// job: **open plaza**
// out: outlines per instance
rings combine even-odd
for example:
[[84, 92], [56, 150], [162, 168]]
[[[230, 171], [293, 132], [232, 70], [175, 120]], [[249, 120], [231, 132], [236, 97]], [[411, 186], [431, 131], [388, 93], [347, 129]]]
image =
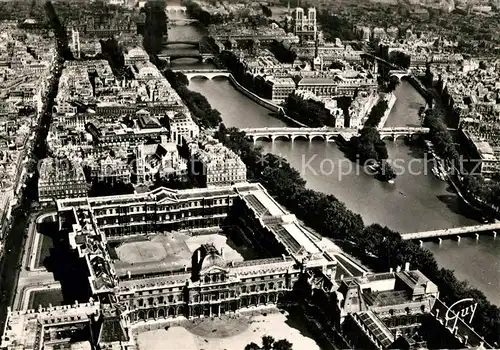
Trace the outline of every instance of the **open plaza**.
[[202, 319], [184, 322], [164, 328], [142, 332], [136, 336], [139, 350], [225, 350], [242, 349], [251, 342], [261, 345], [261, 337], [268, 335], [272, 336], [277, 340], [285, 338], [292, 343], [295, 349], [321, 350], [321, 349], [303, 327], [299, 328], [290, 319], [289, 314], [284, 311], [280, 312], [276, 309], [271, 309], [244, 313], [232, 316], [228, 316], [212, 319]]

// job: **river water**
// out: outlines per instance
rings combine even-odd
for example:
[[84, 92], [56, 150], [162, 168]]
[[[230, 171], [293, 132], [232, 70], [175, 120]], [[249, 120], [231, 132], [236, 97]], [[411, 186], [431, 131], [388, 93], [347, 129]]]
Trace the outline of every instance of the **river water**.
[[[457, 197], [445, 182], [438, 180], [430, 171], [433, 162], [427, 159], [422, 149], [412, 144], [407, 144], [404, 140], [386, 141], [390, 159], [403, 166], [393, 186], [376, 180], [370, 175], [364, 173], [360, 167], [347, 160], [334, 142], [315, 141], [311, 142], [298, 140], [294, 142], [276, 140], [274, 143], [268, 142], [257, 142], [264, 150], [284, 157], [297, 169], [301, 172], [309, 188], [334, 195], [352, 210], [362, 215], [366, 224], [379, 223], [399, 232], [411, 232], [478, 224], [475, 220], [469, 218], [459, 210]], [[483, 234], [478, 241], [463, 237], [460, 243], [455, 240], [444, 239], [442, 245], [432, 242], [425, 242], [424, 246], [432, 251], [441, 266], [455, 270], [457, 276], [483, 291], [492, 302], [500, 305], [500, 296], [498, 292], [500, 277], [500, 238], [496, 239]], [[225, 126], [238, 128], [285, 126], [284, 122], [273, 117], [272, 113], [249, 99], [237, 91], [226, 78], [209, 80], [195, 79], [190, 81], [190, 89], [204, 95], [215, 109], [220, 110]], [[408, 82], [402, 82], [395, 91], [397, 100], [386, 122], [385, 126], [420, 126], [418, 115], [419, 108], [424, 105], [424, 100]], [[177, 32], [185, 33], [189, 29], [190, 40], [194, 40], [204, 34], [198, 29], [187, 26], [174, 27], [176, 32], [169, 31], [169, 40], [186, 40], [185, 34], [177, 38]], [[172, 63], [173, 68], [193, 68], [201, 65], [189, 60], [179, 60]]]

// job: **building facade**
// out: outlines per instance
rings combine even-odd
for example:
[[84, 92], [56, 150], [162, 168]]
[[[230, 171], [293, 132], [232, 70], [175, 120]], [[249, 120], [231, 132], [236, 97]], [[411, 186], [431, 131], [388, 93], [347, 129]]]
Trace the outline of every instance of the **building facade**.
[[300, 272], [294, 260], [290, 258], [281, 258], [257, 260], [230, 264], [224, 260], [223, 255], [212, 245], [203, 245], [197, 249], [193, 258], [193, 266], [187, 271], [180, 271], [162, 279], [163, 284], [155, 283], [156, 277], [142, 279], [142, 284], [137, 288], [137, 282], [133, 279], [124, 278], [119, 284], [117, 292], [118, 300], [125, 303], [128, 307], [126, 315], [130, 319], [130, 323], [134, 324], [150, 320], [157, 320], [180, 317], [214, 317], [236, 312], [241, 309], [254, 306], [275, 305], [292, 289], [299, 276]]
[[167, 178], [170, 176], [175, 175], [179, 177], [183, 177], [187, 175], [187, 166], [186, 161], [182, 160], [177, 149], [177, 145], [174, 143], [166, 141], [166, 137], [162, 137], [162, 143], [156, 144], [138, 145], [135, 151], [135, 174], [137, 178], [137, 183], [141, 184], [152, 184], [157, 177], [162, 178]]
[[225, 186], [246, 181], [246, 166], [238, 155], [214, 139], [210, 138], [206, 138], [189, 144], [188, 146], [192, 159], [192, 163], [190, 171], [192, 175], [198, 178], [204, 186], [208, 187], [219, 186]]
[[39, 172], [38, 188], [39, 200], [43, 202], [49, 201], [62, 198], [73, 197], [83, 197], [87, 196], [88, 190], [88, 185], [84, 174], [82, 165], [78, 162], [70, 159], [46, 158], [42, 160]]
[[315, 41], [317, 37], [317, 31], [316, 8], [307, 8], [307, 14], [303, 8], [297, 7], [295, 10], [294, 34], [299, 37], [301, 41]]
[[270, 77], [264, 81], [264, 90], [265, 98], [271, 99], [275, 103], [280, 104], [284, 102], [290, 94], [294, 92], [296, 88], [295, 83], [292, 78], [274, 78]]

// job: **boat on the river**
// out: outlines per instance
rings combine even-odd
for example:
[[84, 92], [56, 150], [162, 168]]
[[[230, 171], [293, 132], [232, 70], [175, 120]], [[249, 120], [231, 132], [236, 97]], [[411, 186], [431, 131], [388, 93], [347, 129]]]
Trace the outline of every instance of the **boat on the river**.
[[446, 179], [445, 176], [443, 172], [439, 167], [440, 166], [434, 166], [431, 170], [434, 175], [439, 179], [443, 181], [447, 180]]
[[380, 168], [380, 164], [378, 163], [372, 163], [367, 166], [368, 169], [374, 172], [378, 172]]
[[387, 182], [391, 184], [394, 184], [394, 180], [396, 177], [396, 175], [393, 170], [391, 166], [387, 163], [382, 163], [384, 164], [377, 163], [377, 168], [376, 166], [377, 171], [377, 175], [376, 176], [379, 180]]

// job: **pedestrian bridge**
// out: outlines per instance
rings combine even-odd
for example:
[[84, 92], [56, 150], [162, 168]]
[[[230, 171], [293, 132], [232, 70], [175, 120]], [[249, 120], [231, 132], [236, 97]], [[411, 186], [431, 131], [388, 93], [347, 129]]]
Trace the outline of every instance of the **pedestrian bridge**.
[[[500, 222], [478, 225], [459, 227], [446, 229], [408, 233], [401, 234], [403, 240], [417, 240], [433, 238], [442, 238], [450, 236], [457, 236], [465, 234], [470, 234], [474, 233], [478, 234], [482, 232], [490, 231], [494, 231], [500, 229]], [[478, 236], [475, 237], [478, 238]]]
[[[316, 138], [322, 139], [326, 141], [332, 140], [342, 134], [354, 136], [359, 133], [359, 129], [353, 128], [332, 128], [328, 127], [318, 128], [307, 128], [278, 127], [274, 128], [253, 128], [241, 129], [241, 131], [245, 132], [247, 137], [254, 142], [261, 139], [273, 141], [279, 138], [289, 140], [293, 142], [296, 138], [302, 138], [311, 141]], [[425, 134], [429, 132], [429, 128], [421, 127], [388, 127], [384, 128], [378, 128], [381, 138], [390, 137], [395, 140], [399, 137], [411, 137], [418, 134]]]
[[180, 72], [184, 74], [187, 78], [189, 80], [193, 79], [194, 78], [199, 78], [212, 79], [218, 77], [228, 77], [232, 74], [230, 72], [226, 70], [216, 69], [194, 69], [190, 70], [182, 69], [173, 69], [172, 71], [176, 72]]

